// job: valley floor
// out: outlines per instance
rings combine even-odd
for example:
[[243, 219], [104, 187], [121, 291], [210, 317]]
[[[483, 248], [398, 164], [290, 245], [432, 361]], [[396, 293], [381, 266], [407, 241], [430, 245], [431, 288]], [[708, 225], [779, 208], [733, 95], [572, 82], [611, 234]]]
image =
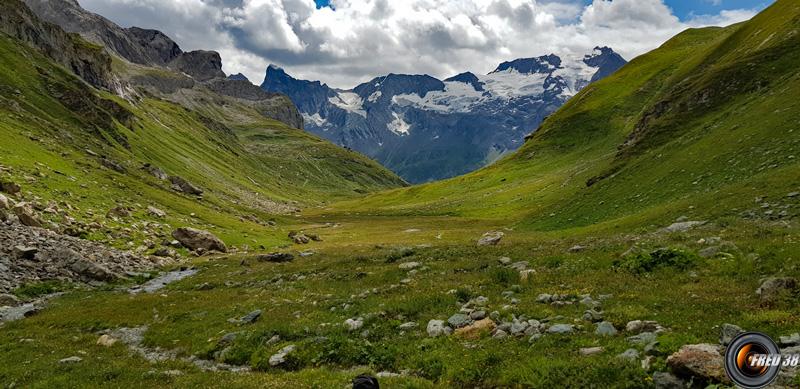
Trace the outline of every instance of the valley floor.
[[[323, 214], [297, 222], [305, 231], [319, 233], [324, 240], [283, 250], [294, 254], [294, 261], [278, 263], [243, 254], [191, 260], [198, 273], [150, 293], [131, 293], [129, 288], [146, 277], [91, 290], [63, 284], [66, 294], [49, 300], [45, 309], [29, 318], [0, 325], [0, 381], [7, 387], [345, 387], [358, 373], [378, 374], [383, 387], [653, 387], [672, 378], [659, 372], [671, 371], [666, 359], [686, 344], [719, 343], [721, 326], [727, 323], [779, 337], [799, 331], [800, 307], [791, 301], [764, 301], [755, 292], [764, 276], [799, 276], [800, 228], [795, 221], [723, 219], [690, 228], [678, 224], [671, 233], [659, 226], [630, 233], [567, 231], [556, 234], [519, 231], [504, 223], [447, 218], [343, 217]], [[486, 230], [504, 230], [505, 236], [497, 246], [477, 246], [476, 241]], [[434, 337], [429, 321], [442, 319], [444, 326], [469, 328]], [[656, 321], [638, 329], [627, 324], [634, 320]], [[786, 386], [800, 385], [797, 378], [782, 377]], [[609, 334], [596, 333], [599, 321], [610, 323], [601, 325]]]

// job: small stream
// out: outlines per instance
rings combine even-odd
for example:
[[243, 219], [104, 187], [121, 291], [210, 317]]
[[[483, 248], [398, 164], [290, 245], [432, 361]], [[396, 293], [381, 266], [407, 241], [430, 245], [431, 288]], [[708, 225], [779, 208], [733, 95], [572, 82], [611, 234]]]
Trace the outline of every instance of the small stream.
[[152, 293], [160, 290], [167, 286], [168, 284], [179, 281], [185, 278], [192, 276], [199, 271], [196, 269], [187, 269], [185, 270], [178, 270], [165, 273], [141, 285], [135, 286], [129, 289], [130, 294], [147, 293]]

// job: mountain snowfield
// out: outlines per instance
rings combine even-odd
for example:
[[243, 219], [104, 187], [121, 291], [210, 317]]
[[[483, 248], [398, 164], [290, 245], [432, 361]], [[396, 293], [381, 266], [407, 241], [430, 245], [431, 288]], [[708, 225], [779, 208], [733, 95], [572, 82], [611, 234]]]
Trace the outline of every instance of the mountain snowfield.
[[442, 81], [426, 75], [403, 75], [391, 74], [377, 78], [349, 90], [333, 89], [324, 84], [295, 79], [277, 66], [269, 65], [262, 88], [268, 91], [287, 94], [297, 105], [305, 121], [306, 130], [346, 147], [356, 150], [374, 158], [412, 183], [425, 182], [460, 175], [484, 166], [510, 151], [516, 150], [528, 135], [536, 129], [543, 119], [589, 84], [611, 74], [627, 62], [610, 48], [597, 46], [592, 52], [583, 56], [549, 55], [532, 58], [524, 58], [502, 63], [491, 73], [482, 76], [466, 72]]

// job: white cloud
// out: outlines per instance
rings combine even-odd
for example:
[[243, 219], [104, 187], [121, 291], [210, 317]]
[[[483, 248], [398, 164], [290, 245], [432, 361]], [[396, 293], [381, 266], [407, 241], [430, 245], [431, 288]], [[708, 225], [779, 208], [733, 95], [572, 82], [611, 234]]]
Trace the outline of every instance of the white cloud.
[[580, 55], [598, 45], [611, 47], [629, 59], [652, 49], [686, 28], [710, 25], [725, 25], [748, 19], [756, 12], [749, 10], [727, 10], [715, 15], [696, 16], [681, 22], [661, 0], [595, 0], [587, 7], [579, 0], [332, 0], [332, 8], [316, 9], [313, 0], [82, 0], [82, 5], [123, 25], [160, 29], [172, 37], [185, 49], [211, 49], [221, 52], [225, 70], [230, 73], [242, 72], [256, 83], [261, 83], [267, 63], [276, 63], [297, 77], [325, 82], [333, 86], [348, 88], [377, 76], [389, 73], [425, 73], [442, 78], [467, 70], [479, 73], [491, 72], [501, 61], [546, 54], [551, 52]]

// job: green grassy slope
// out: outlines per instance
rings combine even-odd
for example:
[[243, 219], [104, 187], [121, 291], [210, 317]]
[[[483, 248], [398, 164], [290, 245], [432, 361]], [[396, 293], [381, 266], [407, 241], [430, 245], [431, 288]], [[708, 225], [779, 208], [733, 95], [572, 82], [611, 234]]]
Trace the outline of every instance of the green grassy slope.
[[[245, 105], [225, 107], [227, 114], [236, 116], [234, 120], [210, 109], [192, 110], [148, 96], [130, 101], [92, 88], [61, 67], [55, 65], [32, 48], [0, 34], [0, 164], [11, 169], [1, 178], [22, 184], [23, 191], [38, 197], [43, 205], [52, 200], [80, 208], [70, 215], [80, 221], [90, 222], [118, 204], [134, 207], [134, 219], [120, 221], [119, 226], [129, 226], [133, 221], [148, 219], [144, 211], [149, 204], [167, 211], [167, 223], [173, 225], [192, 225], [211, 230], [232, 244], [272, 245], [285, 240], [285, 232], [264, 226], [266, 220], [293, 212], [298, 208], [324, 203], [330, 200], [357, 197], [362, 193], [402, 185], [402, 180], [366, 157], [342, 149], [304, 132], [266, 118]], [[202, 200], [171, 191], [169, 181], [160, 181], [141, 168], [146, 162], [160, 168], [168, 174], [183, 177], [206, 191]], [[122, 166], [125, 173], [103, 167], [101, 155]], [[128, 242], [125, 236], [112, 238], [117, 244]], [[133, 241], [144, 239], [133, 232]], [[89, 238], [108, 239], [101, 234]]]
[[[616, 74], [585, 89], [548, 119], [519, 152], [485, 169], [451, 180], [373, 195], [367, 199], [335, 206], [329, 213], [400, 215], [451, 215], [517, 221], [521, 227], [548, 230], [587, 226], [594, 224], [628, 226], [673, 219], [678, 216], [713, 217], [747, 212], [760, 206], [752, 201], [757, 197], [782, 202], [786, 194], [800, 188], [798, 115], [800, 38], [800, 5], [791, 1], [779, 1], [751, 21], [724, 28], [691, 29], [683, 32], [656, 50], [633, 60]], [[796, 207], [786, 210], [791, 215], [798, 213]]]

